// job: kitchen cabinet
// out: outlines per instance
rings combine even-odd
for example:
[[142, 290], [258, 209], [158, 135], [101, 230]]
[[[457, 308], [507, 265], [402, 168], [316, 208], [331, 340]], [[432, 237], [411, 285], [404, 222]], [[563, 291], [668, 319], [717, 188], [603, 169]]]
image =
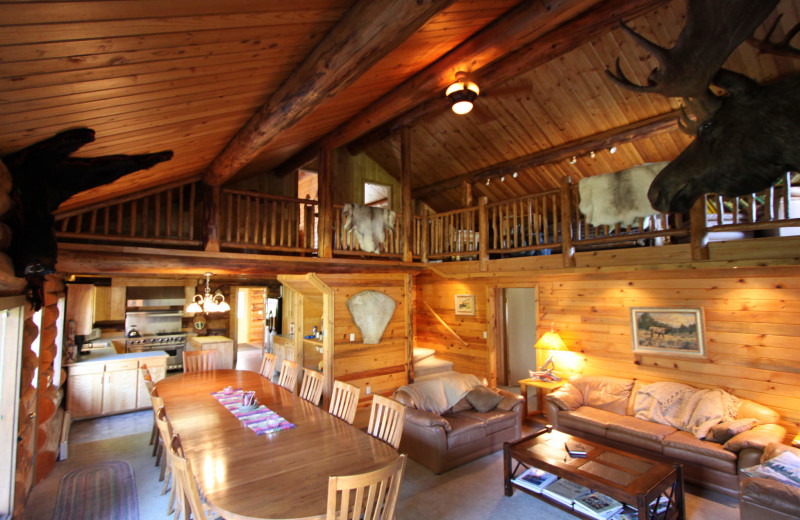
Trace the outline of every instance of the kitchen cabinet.
[[283, 360], [296, 361], [295, 348], [295, 340], [293, 336], [289, 335], [283, 335], [273, 334], [272, 338], [273, 346], [273, 352], [276, 356], [276, 370], [280, 370]]
[[232, 339], [222, 336], [196, 336], [187, 343], [186, 350], [209, 350], [213, 349], [217, 350], [216, 368], [220, 369], [233, 369], [235, 358], [234, 348]]
[[126, 286], [95, 286], [94, 291], [94, 322], [117, 321], [124, 321], [125, 317], [126, 303]]
[[137, 383], [139, 368], [138, 360], [105, 363], [105, 376], [103, 384], [102, 414], [104, 415], [133, 410], [137, 408]]

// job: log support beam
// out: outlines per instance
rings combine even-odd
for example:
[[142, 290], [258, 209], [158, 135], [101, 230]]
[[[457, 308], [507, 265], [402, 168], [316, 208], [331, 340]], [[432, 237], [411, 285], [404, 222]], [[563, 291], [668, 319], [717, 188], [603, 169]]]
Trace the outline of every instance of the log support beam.
[[404, 262], [413, 262], [412, 245], [413, 203], [412, 199], [411, 180], [411, 129], [404, 126], [401, 130], [401, 189], [402, 211], [403, 216], [402, 223], [402, 258]]
[[332, 162], [332, 151], [328, 148], [321, 148], [319, 155], [318, 187], [319, 207], [319, 222], [318, 231], [319, 235], [318, 248], [318, 256], [321, 258], [332, 258], [333, 254], [333, 217]]
[[205, 204], [203, 205], [205, 226], [204, 229], [204, 250], [208, 252], [220, 252], [220, 246], [219, 229], [221, 217], [221, 190], [219, 186], [212, 186], [204, 185], [204, 196]]

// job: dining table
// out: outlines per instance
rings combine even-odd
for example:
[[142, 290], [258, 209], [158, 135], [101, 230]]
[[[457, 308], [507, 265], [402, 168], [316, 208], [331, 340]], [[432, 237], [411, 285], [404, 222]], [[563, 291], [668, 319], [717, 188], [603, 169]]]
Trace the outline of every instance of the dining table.
[[[180, 435], [182, 445], [207, 504], [226, 519], [291, 519], [324, 518], [326, 513], [329, 476], [359, 474], [385, 466], [398, 457], [397, 450], [254, 372], [225, 369], [171, 375], [155, 384], [174, 432]], [[234, 390], [253, 391], [257, 402], [275, 412], [291, 424], [285, 429], [271, 433], [256, 434], [217, 399], [226, 386]]]

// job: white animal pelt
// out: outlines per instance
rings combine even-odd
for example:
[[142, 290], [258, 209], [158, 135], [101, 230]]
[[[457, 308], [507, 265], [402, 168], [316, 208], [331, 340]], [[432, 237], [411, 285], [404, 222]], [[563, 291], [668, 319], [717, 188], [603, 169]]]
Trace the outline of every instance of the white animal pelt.
[[654, 215], [659, 213], [653, 209], [647, 196], [648, 188], [655, 177], [669, 162], [656, 162], [632, 167], [619, 171], [585, 178], [580, 180], [579, 187], [580, 200], [579, 210], [585, 216], [589, 223], [595, 226], [604, 225], [612, 225], [618, 222], [626, 226], [633, 223], [636, 218]]
[[360, 249], [366, 252], [379, 253], [381, 244], [385, 242], [385, 229], [395, 230], [396, 212], [387, 209], [348, 203], [343, 206], [344, 228], [346, 232], [352, 230], [358, 241]]

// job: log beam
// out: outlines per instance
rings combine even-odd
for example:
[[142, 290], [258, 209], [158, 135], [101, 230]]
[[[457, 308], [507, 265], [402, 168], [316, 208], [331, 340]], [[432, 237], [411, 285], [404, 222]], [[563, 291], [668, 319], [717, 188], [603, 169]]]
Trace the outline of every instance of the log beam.
[[405, 126], [401, 131], [401, 200], [403, 217], [401, 234], [402, 238], [402, 258], [404, 262], [413, 262], [412, 247], [412, 228], [413, 220], [411, 178], [412, 180], [411, 163], [411, 129]]
[[413, 198], [422, 199], [435, 195], [442, 191], [461, 187], [464, 182], [479, 183], [488, 178], [511, 174], [515, 171], [532, 168], [560, 161], [576, 155], [582, 155], [590, 151], [624, 143], [674, 130], [678, 125], [679, 111], [672, 111], [627, 125], [612, 129], [531, 154], [420, 187], [413, 191]]
[[219, 186], [229, 179], [258, 154], [262, 148], [281, 132], [307, 116], [312, 110], [350, 85], [379, 60], [405, 40], [438, 12], [451, 4], [454, 0], [419, 0], [415, 2], [404, 0], [359, 0], [285, 81], [256, 112], [212, 162], [204, 176], [205, 182], [213, 186]]

